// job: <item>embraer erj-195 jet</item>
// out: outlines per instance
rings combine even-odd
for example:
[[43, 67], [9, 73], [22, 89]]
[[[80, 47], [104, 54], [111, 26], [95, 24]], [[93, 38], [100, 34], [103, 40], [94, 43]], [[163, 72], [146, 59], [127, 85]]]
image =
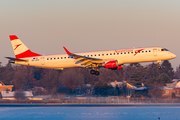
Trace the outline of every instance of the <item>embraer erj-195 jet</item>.
[[123, 64], [130, 63], [149, 62], [153, 61], [157, 61], [159, 66], [162, 60], [167, 60], [175, 58], [177, 56], [166, 49], [161, 47], [136, 48], [132, 49], [113, 50], [105, 51], [86, 52], [82, 53], [72, 53], [68, 51], [65, 47], [63, 47], [67, 54], [49, 55], [43, 55], [32, 52], [24, 45], [16, 35], [9, 35], [10, 38], [14, 52], [16, 58], [9, 57], [5, 57], [8, 58], [10, 63], [13, 63], [23, 65], [33, 66], [37, 67], [55, 69], [59, 69], [63, 70], [65, 68], [78, 67], [82, 67], [89, 68], [91, 69], [90, 73], [92, 74], [99, 75], [99, 68], [103, 67], [107, 69], [117, 70], [123, 68]]

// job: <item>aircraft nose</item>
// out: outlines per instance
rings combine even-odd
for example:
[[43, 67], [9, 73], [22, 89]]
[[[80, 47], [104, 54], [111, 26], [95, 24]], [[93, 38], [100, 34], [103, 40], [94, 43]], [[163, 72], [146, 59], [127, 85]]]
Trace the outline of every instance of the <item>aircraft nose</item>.
[[174, 54], [172, 53], [171, 53], [171, 57], [174, 58], [178, 57]]

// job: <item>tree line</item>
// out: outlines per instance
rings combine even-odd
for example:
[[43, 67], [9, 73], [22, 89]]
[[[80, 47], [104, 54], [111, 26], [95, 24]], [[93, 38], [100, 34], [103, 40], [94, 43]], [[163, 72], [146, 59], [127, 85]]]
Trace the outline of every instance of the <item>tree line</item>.
[[47, 69], [33, 67], [29, 66], [25, 66], [10, 64], [9, 63], [5, 66], [0, 66], [0, 81], [5, 82], [3, 83], [7, 85], [10, 84], [14, 85], [14, 90], [31, 90], [37, 87], [41, 87], [45, 89], [47, 94], [53, 94], [65, 92], [64, 93], [70, 92], [69, 93], [73, 92], [76, 88], [82, 88], [84, 84], [91, 84], [95, 89], [100, 90], [99, 88], [111, 87], [113, 87], [109, 85], [110, 82], [114, 82], [115, 80], [119, 82], [122, 81], [126, 81], [131, 84], [137, 87], [139, 87], [143, 84], [148, 87], [149, 86], [163, 86], [167, 83], [170, 83], [173, 78], [180, 78], [180, 66], [176, 68], [176, 71], [174, 71], [169, 61], [165, 60], [162, 64], [160, 69], [159, 70], [156, 63], [152, 63], [145, 66], [142, 66], [142, 65], [138, 63], [134, 63], [129, 65], [124, 66], [124, 68], [120, 70], [118, 70], [100, 69], [100, 73], [102, 73], [98, 76], [92, 75], [89, 73], [89, 69], [83, 68], [69, 68], [62, 70], [64, 71], [59, 70]]

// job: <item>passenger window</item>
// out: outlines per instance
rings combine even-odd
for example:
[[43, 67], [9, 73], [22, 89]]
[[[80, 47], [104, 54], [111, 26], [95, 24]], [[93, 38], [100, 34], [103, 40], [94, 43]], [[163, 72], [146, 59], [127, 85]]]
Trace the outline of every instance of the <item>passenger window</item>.
[[46, 59], [49, 60], [49, 58]]
[[56, 59], [55, 57], [54, 60]]
[[60, 57], [56, 58], [59, 59], [59, 58]]
[[96, 55], [97, 54], [93, 55], [96, 56]]
[[52, 58], [51, 59], [52, 61]]
[[134, 53], [132, 52], [131, 52], [132, 54]]
[[151, 52], [151, 50], [148, 51]]
[[66, 57], [63, 58], [66, 59]]
[[114, 54], [115, 56], [115, 53]]
[[63, 57], [60, 58], [63, 59]]
[[93, 56], [92, 54], [91, 57]]
[[112, 55], [112, 53], [109, 54]]
[[104, 54], [101, 55], [104, 56]]
[[116, 54], [119, 55], [119, 53]]
[[123, 53], [126, 54], [126, 52]]
[[106, 55], [108, 55], [107, 53]]

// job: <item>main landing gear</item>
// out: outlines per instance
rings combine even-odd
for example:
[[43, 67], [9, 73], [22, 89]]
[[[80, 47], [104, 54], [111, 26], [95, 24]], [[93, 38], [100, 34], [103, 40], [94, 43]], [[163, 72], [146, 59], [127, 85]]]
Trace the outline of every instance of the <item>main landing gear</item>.
[[100, 73], [98, 70], [93, 70], [93, 68], [90, 72], [90, 73], [98, 76]]
[[100, 73], [98, 70], [99, 66], [98, 68], [98, 64], [94, 64], [91, 66], [92, 70], [91, 68], [90, 73], [93, 75], [97, 75], [97, 77]]

